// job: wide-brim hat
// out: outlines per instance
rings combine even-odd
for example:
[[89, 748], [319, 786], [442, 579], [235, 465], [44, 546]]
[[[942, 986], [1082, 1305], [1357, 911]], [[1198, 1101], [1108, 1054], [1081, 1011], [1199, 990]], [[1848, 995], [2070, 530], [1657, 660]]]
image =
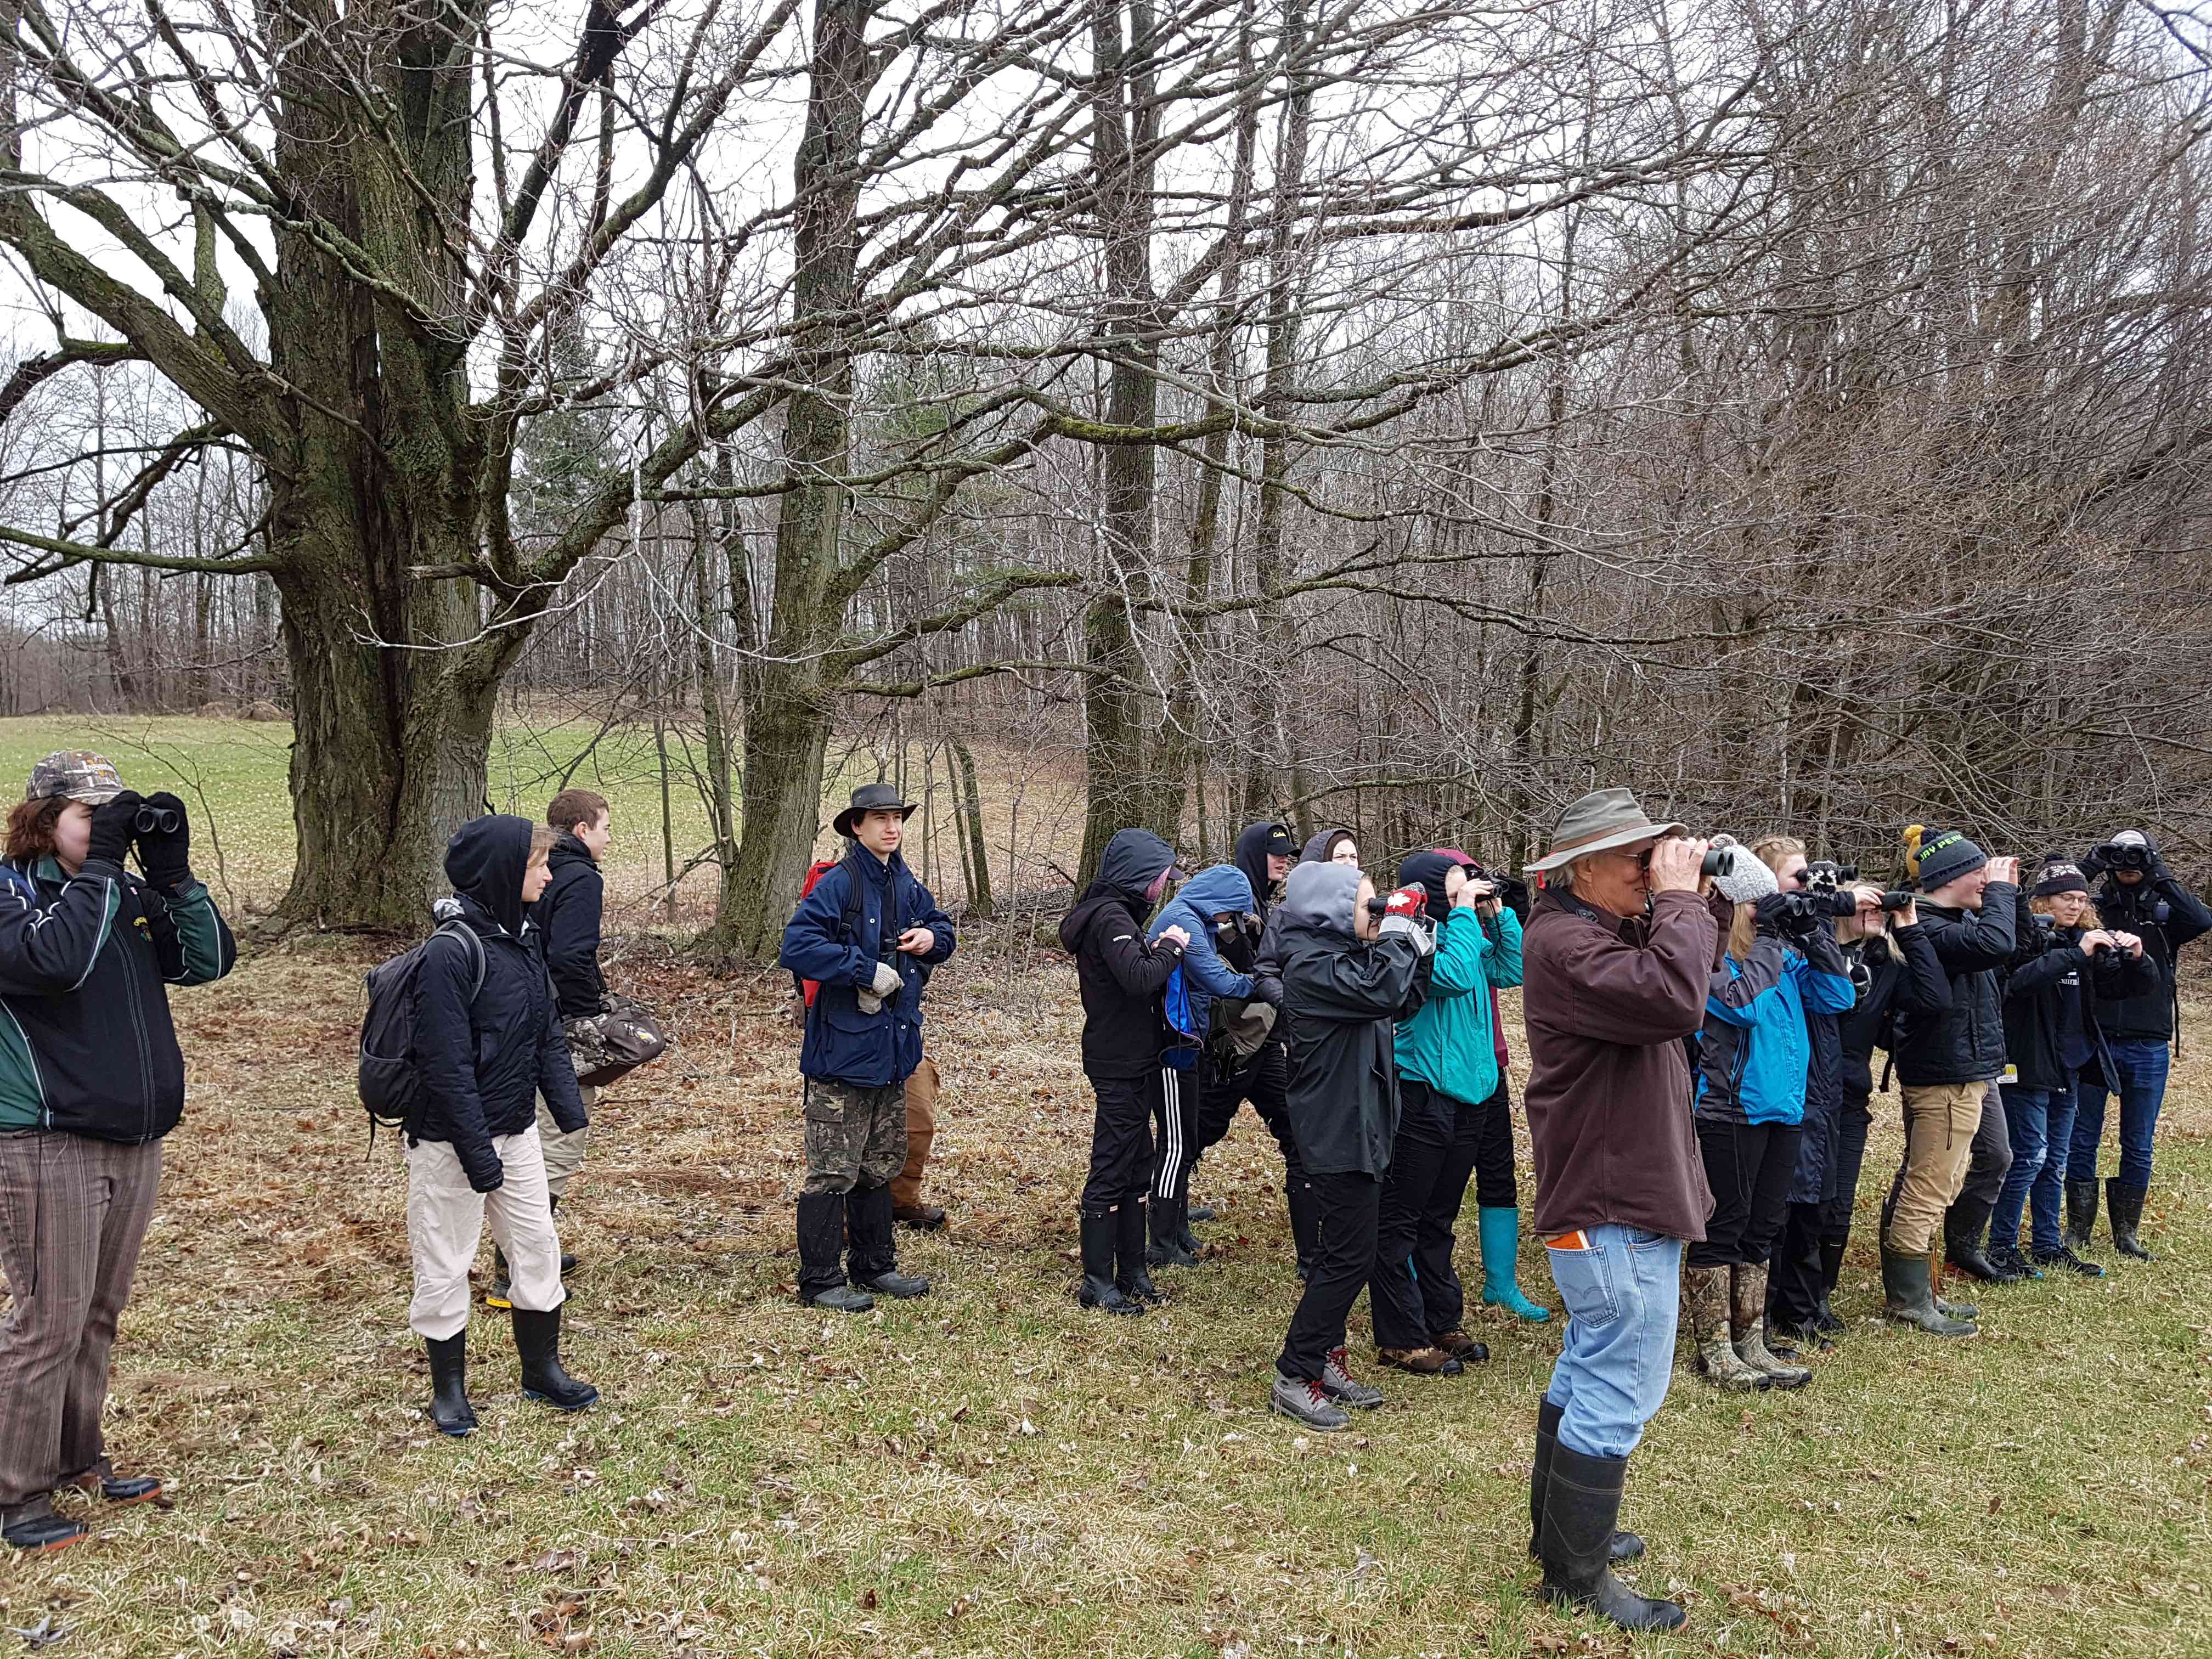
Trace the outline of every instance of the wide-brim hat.
[[1540, 873], [1560, 868], [1578, 858], [1650, 839], [1687, 833], [1687, 826], [1679, 822], [1655, 822], [1650, 819], [1627, 787], [1594, 790], [1569, 805], [1558, 821], [1547, 856], [1524, 866], [1524, 873]]
[[833, 829], [841, 837], [855, 838], [857, 820], [871, 811], [896, 810], [904, 817], [911, 816], [919, 805], [902, 800], [899, 791], [890, 784], [879, 781], [861, 786], [854, 791], [848, 806], [834, 819]]

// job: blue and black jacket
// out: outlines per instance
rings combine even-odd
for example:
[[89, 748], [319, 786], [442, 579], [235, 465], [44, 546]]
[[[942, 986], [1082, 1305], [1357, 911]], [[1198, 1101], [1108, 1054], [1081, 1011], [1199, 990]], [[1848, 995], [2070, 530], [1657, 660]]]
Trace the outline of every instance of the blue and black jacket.
[[1747, 963], [1726, 955], [1711, 975], [1704, 1026], [1696, 1113], [1699, 1117], [1740, 1123], [1798, 1125], [1803, 1121], [1812, 1048], [1807, 1022], [1808, 1010], [1836, 1014], [1851, 1008], [1856, 994], [1832, 936], [1818, 929], [1799, 948], [1771, 933], [1756, 936]]
[[[805, 1076], [872, 1090], [902, 1084], [918, 1066], [922, 1054], [922, 998], [931, 969], [951, 956], [957, 943], [951, 922], [896, 852], [886, 861], [854, 842], [837, 866], [825, 872], [800, 902], [781, 939], [780, 966], [820, 986], [806, 1021], [800, 1068]], [[874, 1014], [862, 1011], [856, 995], [872, 983], [878, 963], [889, 963], [904, 981], [902, 991]], [[935, 942], [927, 954], [899, 954], [895, 945], [904, 932], [916, 927], [929, 928]]]
[[1190, 936], [1179, 969], [1187, 988], [1196, 1029], [1190, 1034], [1201, 1048], [1210, 1028], [1212, 1000], [1216, 998], [1249, 999], [1255, 993], [1255, 976], [1237, 970], [1223, 957], [1215, 918], [1222, 914], [1237, 918], [1231, 935], [1242, 929], [1245, 915], [1257, 915], [1257, 901], [1249, 878], [1233, 865], [1219, 865], [1198, 872], [1162, 907], [1147, 930], [1147, 939], [1157, 944], [1166, 927], [1181, 926]]

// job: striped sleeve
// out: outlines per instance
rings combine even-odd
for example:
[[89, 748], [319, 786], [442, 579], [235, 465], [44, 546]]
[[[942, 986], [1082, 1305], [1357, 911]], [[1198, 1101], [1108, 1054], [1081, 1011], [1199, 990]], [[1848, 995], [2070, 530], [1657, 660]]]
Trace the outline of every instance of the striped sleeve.
[[169, 915], [175, 926], [180, 950], [180, 971], [166, 976], [171, 983], [190, 986], [211, 982], [226, 975], [235, 963], [236, 943], [204, 884], [191, 882], [172, 890], [168, 904]]
[[13, 882], [0, 885], [0, 994], [66, 994], [80, 988], [89, 976], [121, 910], [125, 885], [120, 872], [109, 864], [88, 864], [50, 900]]

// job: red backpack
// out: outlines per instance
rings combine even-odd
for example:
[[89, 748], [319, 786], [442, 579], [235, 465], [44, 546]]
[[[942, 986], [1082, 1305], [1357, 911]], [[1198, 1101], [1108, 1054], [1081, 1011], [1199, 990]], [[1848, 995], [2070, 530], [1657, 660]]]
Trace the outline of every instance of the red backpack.
[[[845, 933], [848, 938], [857, 934], [861, 906], [861, 896], [857, 881], [848, 882], [842, 920]], [[800, 896], [801, 901], [811, 892], [824, 875], [839, 866], [842, 859], [814, 862], [807, 871], [802, 883]], [[801, 1021], [814, 1005], [820, 986], [818, 981], [804, 978], [793, 972], [794, 984], [802, 998]]]

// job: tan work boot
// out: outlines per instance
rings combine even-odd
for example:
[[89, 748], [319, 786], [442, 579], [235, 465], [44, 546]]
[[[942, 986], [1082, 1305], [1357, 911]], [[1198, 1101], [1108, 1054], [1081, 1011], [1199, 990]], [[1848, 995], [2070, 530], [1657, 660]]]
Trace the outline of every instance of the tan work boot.
[[1769, 1376], [1742, 1360], [1732, 1346], [1729, 1310], [1729, 1267], [1723, 1267], [1685, 1269], [1684, 1292], [1704, 1373], [1715, 1386], [1729, 1391], [1751, 1391], [1770, 1387]]

